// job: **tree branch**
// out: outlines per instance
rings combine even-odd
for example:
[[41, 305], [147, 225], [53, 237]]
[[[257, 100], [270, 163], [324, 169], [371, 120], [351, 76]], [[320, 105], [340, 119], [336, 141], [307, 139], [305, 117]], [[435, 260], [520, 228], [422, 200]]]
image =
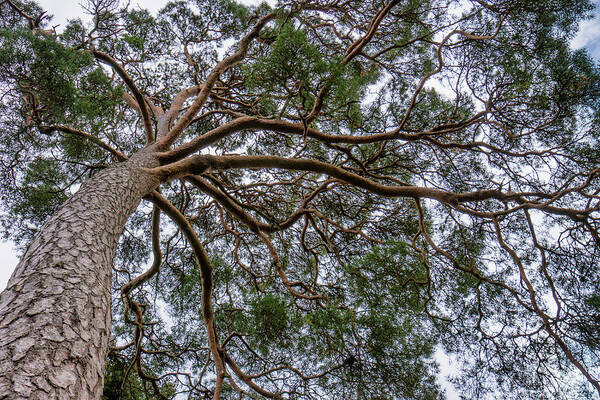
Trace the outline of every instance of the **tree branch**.
[[211, 262], [193, 228], [182, 213], [157, 191], [155, 191], [145, 197], [145, 198], [151, 201], [170, 217], [175, 224], [179, 227], [187, 239], [194, 252], [196, 258], [201, 272], [202, 298], [202, 314], [207, 329], [210, 349], [215, 363], [217, 376], [217, 389], [214, 394], [213, 399], [219, 399], [225, 372], [224, 363], [220, 352], [220, 348], [217, 335], [212, 304], [212, 292], [214, 285], [212, 272], [213, 268]]
[[409, 141], [413, 141], [433, 135], [439, 135], [463, 129], [475, 123], [486, 115], [487, 111], [477, 113], [467, 120], [457, 123], [440, 125], [427, 131], [410, 134], [401, 132], [397, 129], [388, 132], [369, 135], [356, 136], [346, 135], [336, 135], [326, 134], [314, 128], [306, 127], [302, 124], [279, 119], [268, 119], [236, 113], [237, 118], [169, 151], [159, 153], [159, 157], [164, 164], [179, 160], [199, 150], [242, 130], [260, 129], [299, 135], [305, 135], [325, 143], [332, 144], [336, 143], [359, 144], [376, 143], [388, 140], [399, 139]]
[[199, 174], [210, 168], [218, 170], [249, 168], [270, 168], [307, 171], [325, 174], [350, 184], [383, 196], [392, 197], [431, 198], [450, 205], [457, 205], [461, 203], [495, 199], [503, 201], [514, 200], [518, 195], [514, 193], [504, 193], [498, 190], [489, 190], [461, 193], [455, 193], [431, 188], [412, 186], [386, 186], [363, 177], [331, 164], [311, 159], [296, 159], [274, 156], [228, 156], [196, 155], [175, 163], [146, 170], [150, 173], [154, 174], [162, 181], [172, 180], [190, 174]]
[[117, 61], [107, 54], [97, 50], [93, 50], [92, 52], [95, 58], [105, 63], [115, 70], [131, 91], [137, 102], [142, 118], [146, 136], [147, 143], [150, 143], [154, 141], [154, 135], [150, 117], [145, 98], [135, 84], [134, 80], [128, 75], [123, 66], [120, 65]]
[[198, 95], [188, 109], [179, 119], [174, 127], [159, 140], [159, 146], [162, 148], [168, 148], [191, 122], [200, 109], [204, 104], [217, 80], [223, 72], [240, 62], [246, 56], [250, 43], [259, 33], [266, 23], [275, 18], [276, 13], [270, 13], [260, 19], [249, 33], [240, 40], [238, 50], [218, 63], [210, 73], [203, 84], [199, 89]]
[[124, 161], [128, 159], [127, 156], [103, 141], [99, 138], [83, 131], [68, 126], [56, 124], [55, 125], [43, 126], [38, 127], [42, 133], [49, 134], [54, 131], [59, 131], [81, 137], [91, 141], [104, 149], [108, 151], [119, 161]]

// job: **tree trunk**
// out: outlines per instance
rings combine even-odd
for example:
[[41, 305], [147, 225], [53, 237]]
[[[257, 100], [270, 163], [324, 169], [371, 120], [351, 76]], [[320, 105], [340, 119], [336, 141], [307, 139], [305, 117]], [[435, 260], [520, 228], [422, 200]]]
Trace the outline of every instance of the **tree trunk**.
[[4, 292], [0, 293], [0, 399], [101, 399], [105, 363], [111, 331], [111, 271], [117, 245], [125, 223], [144, 195], [156, 187], [158, 182], [143, 172], [140, 168], [158, 166], [157, 158], [147, 148], [134, 156], [129, 160], [102, 171], [83, 185], [40, 230], [17, 266]]

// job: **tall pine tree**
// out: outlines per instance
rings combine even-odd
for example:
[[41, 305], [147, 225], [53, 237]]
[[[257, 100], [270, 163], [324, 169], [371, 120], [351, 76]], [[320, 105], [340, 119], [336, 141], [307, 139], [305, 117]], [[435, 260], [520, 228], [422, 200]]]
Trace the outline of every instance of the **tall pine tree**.
[[580, 398], [596, 398], [600, 392], [600, 271], [598, 267], [600, 209], [600, 74], [585, 52], [568, 49], [579, 22], [592, 11], [588, 0], [372, 0], [281, 1], [275, 6], [244, 7], [231, 0], [200, 0], [168, 3], [155, 17], [146, 11], [122, 6], [115, 0], [88, 0], [83, 5], [92, 23], [72, 19], [59, 35], [44, 10], [30, 1], [0, 1], [0, 167], [4, 233], [24, 246], [24, 254], [0, 299], [0, 399], [163, 399], [167, 398], [384, 399], [443, 399], [437, 378], [436, 349], [456, 355], [460, 368], [453, 381], [466, 398]]

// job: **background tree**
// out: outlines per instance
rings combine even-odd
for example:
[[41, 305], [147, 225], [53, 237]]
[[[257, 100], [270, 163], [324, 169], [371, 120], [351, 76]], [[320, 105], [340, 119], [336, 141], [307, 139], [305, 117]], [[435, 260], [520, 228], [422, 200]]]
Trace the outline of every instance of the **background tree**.
[[274, 9], [266, 5], [245, 8], [229, 0], [210, 0], [169, 3], [155, 18], [144, 10], [123, 8], [115, 0], [91, 0], [83, 4], [93, 23], [71, 20], [61, 35], [54, 32], [41, 8], [27, 1], [0, 1], [0, 73], [2, 84], [0, 131], [4, 233], [28, 248], [0, 299], [0, 398], [101, 398], [125, 398], [230, 398], [435, 399], [445, 397], [436, 380], [435, 348], [440, 347], [458, 356], [462, 371], [455, 379], [466, 398], [487, 398], [501, 390], [505, 398], [593, 398], [599, 395], [600, 300], [598, 263], [600, 74], [584, 51], [569, 51], [568, 42], [592, 6], [585, 0], [280, 1]]

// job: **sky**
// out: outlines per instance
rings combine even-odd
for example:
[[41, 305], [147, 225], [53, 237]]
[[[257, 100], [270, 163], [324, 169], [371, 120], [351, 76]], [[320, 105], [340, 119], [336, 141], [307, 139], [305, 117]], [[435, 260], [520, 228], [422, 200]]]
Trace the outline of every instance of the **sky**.
[[[595, 16], [593, 19], [582, 22], [578, 33], [572, 41], [572, 48], [577, 49], [585, 47], [596, 60], [600, 61], [600, 16]], [[65, 26], [67, 19], [80, 17], [86, 19], [81, 14], [80, 0], [36, 0], [50, 14], [55, 15], [50, 25], [55, 25], [59, 24], [58, 30]], [[4, 289], [11, 274], [18, 262], [17, 251], [13, 248], [13, 244], [9, 242], [0, 241], [0, 292]], [[134, 0], [130, 2], [132, 7], [143, 5], [143, 7], [155, 13], [168, 1], [164, 0]], [[448, 357], [441, 353], [436, 351], [436, 357], [440, 363], [442, 371], [446, 371], [451, 370]], [[444, 386], [448, 392], [448, 399], [453, 399], [458, 398], [451, 386], [444, 382]], [[252, 4], [258, 2], [255, 0], [237, 0], [238, 2], [246, 4]], [[597, 14], [600, 14], [600, 0], [593, 1], [598, 8]], [[275, 2], [272, 0], [269, 3]]]
[[578, 33], [571, 44], [574, 49], [577, 49], [585, 47], [596, 60], [600, 61], [600, 0], [593, 1], [597, 9], [595, 17], [592, 19], [584, 21], [580, 24]]

